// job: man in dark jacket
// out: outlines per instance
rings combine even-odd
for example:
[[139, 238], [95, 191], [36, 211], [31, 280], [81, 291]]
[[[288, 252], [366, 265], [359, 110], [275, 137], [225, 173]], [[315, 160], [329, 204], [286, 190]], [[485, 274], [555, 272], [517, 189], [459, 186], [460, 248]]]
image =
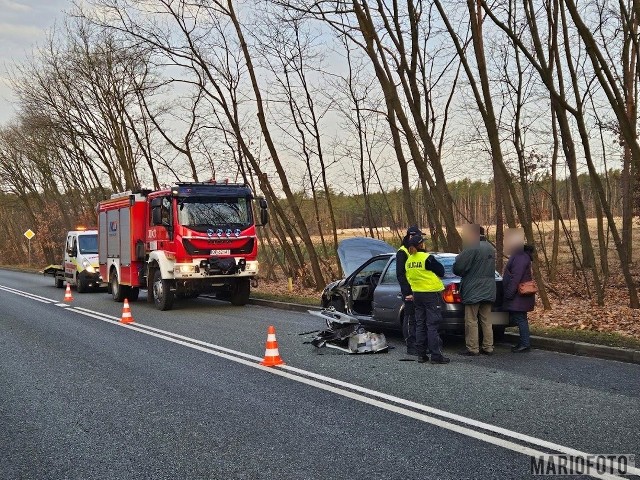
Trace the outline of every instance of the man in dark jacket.
[[405, 266], [408, 256], [409, 240], [416, 235], [423, 235], [418, 227], [414, 225], [409, 227], [403, 240], [400, 248], [396, 254], [396, 275], [400, 285], [404, 306], [403, 334], [405, 339], [408, 355], [417, 355], [415, 348], [415, 310], [413, 300], [406, 300], [407, 297], [411, 297], [412, 291], [406, 277], [406, 270]]
[[481, 240], [481, 227], [476, 224], [468, 224], [463, 229], [463, 235], [464, 249], [457, 257], [453, 266], [453, 273], [461, 277], [460, 291], [462, 303], [465, 307], [465, 336], [466, 350], [461, 354], [471, 356], [477, 356], [480, 352], [478, 326], [479, 320], [483, 334], [482, 353], [489, 355], [493, 354], [493, 333], [490, 315], [496, 296], [495, 267], [495, 249], [485, 240]]

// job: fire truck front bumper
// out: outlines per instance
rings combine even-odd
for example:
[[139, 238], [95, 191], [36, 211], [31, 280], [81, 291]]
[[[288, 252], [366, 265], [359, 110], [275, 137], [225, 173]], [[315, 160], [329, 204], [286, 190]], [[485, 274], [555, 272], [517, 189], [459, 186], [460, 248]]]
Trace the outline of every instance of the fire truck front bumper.
[[243, 258], [225, 258], [213, 257], [205, 259], [195, 259], [190, 263], [175, 263], [173, 272], [175, 279], [203, 279], [217, 277], [252, 277], [257, 275], [258, 271], [258, 260], [248, 261]]

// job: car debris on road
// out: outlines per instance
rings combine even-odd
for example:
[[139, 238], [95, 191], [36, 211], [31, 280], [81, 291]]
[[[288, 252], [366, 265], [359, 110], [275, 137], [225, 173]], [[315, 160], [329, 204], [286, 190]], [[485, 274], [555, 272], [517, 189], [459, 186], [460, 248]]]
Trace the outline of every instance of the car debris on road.
[[310, 341], [304, 343], [309, 343], [318, 348], [326, 347], [336, 349], [351, 354], [388, 352], [389, 347], [384, 334], [369, 332], [362, 326], [356, 318], [337, 311], [332, 307], [319, 311], [308, 310], [310, 314], [321, 318], [326, 322], [328, 329], [317, 332], [312, 332], [318, 334]]

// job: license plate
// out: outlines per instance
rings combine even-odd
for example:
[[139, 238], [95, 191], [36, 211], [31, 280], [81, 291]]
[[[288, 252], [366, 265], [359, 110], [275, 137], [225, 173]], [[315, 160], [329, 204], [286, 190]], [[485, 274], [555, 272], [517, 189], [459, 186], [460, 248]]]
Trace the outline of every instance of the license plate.
[[212, 250], [210, 251], [210, 255], [230, 255], [230, 250], [228, 249], [225, 250], [221, 249], [219, 250]]

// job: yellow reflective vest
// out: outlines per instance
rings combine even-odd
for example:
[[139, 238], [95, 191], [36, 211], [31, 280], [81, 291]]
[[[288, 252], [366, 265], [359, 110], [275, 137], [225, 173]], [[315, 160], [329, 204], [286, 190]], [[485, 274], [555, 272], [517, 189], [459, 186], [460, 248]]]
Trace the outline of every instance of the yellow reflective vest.
[[426, 262], [429, 256], [427, 252], [417, 252], [412, 255], [409, 255], [405, 265], [406, 271], [406, 276], [413, 292], [440, 292], [444, 290], [444, 286], [440, 278], [434, 272], [425, 269]]

